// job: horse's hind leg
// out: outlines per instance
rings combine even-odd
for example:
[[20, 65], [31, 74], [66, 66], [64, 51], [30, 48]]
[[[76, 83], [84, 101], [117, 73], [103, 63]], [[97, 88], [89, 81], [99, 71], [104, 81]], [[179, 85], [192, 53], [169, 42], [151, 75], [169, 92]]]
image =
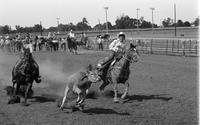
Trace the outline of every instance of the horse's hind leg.
[[101, 93], [105, 92], [104, 91], [104, 88], [110, 83], [107, 81], [103, 81], [103, 82], [99, 88]]
[[17, 96], [20, 86], [19, 84], [16, 84], [16, 89], [15, 87], [13, 95], [16, 96]]
[[64, 96], [62, 102], [62, 103], [60, 107], [61, 110], [63, 110], [64, 105], [67, 95], [69, 91], [68, 85], [65, 90]]
[[[84, 108], [84, 104], [83, 104], [86, 98], [86, 92], [85, 90], [82, 94], [81, 92], [81, 100], [76, 104], [79, 106], [79, 110], [82, 111]], [[80, 94], [79, 93], [79, 95], [80, 95]]]
[[126, 81], [124, 85], [125, 85], [125, 90], [122, 96], [120, 97], [123, 99], [125, 99], [128, 93], [129, 85], [128, 81], [127, 83]]
[[33, 84], [29, 83], [26, 89], [25, 95], [24, 106], [28, 106], [27, 101], [28, 96], [28, 92], [31, 90], [32, 86], [32, 85]]
[[114, 83], [114, 88], [113, 86], [114, 92], [114, 102], [117, 103], [119, 102], [118, 98], [117, 95], [118, 97], [117, 90], [117, 83]]

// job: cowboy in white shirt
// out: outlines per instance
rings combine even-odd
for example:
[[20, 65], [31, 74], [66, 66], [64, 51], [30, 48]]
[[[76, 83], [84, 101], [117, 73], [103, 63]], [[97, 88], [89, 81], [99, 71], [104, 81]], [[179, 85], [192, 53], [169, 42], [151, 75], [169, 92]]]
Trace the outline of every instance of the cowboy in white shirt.
[[98, 36], [97, 41], [99, 50], [102, 50], [103, 52], [103, 44], [104, 40], [102, 36], [100, 36], [102, 35]]
[[72, 30], [70, 30], [69, 35], [70, 38], [75, 38], [75, 35]]
[[122, 32], [120, 32], [118, 36], [118, 39], [114, 40], [109, 46], [109, 50], [111, 50], [115, 52], [123, 51], [125, 48], [125, 43], [124, 45], [125, 38], [125, 34]]
[[102, 64], [101, 65], [102, 67], [98, 69], [100, 70], [107, 66], [108, 65], [112, 63], [112, 65], [117, 61], [119, 57], [118, 58], [119, 53], [124, 51], [125, 49], [125, 34], [122, 32], [121, 31], [118, 35], [118, 39], [114, 40], [109, 46], [109, 50], [113, 51], [112, 52], [111, 56], [109, 56], [109, 58]]
[[[31, 53], [33, 52], [33, 47], [31, 42], [30, 35], [28, 33], [23, 43], [23, 46], [26, 50], [28, 47]], [[23, 49], [22, 50], [23, 52]]]

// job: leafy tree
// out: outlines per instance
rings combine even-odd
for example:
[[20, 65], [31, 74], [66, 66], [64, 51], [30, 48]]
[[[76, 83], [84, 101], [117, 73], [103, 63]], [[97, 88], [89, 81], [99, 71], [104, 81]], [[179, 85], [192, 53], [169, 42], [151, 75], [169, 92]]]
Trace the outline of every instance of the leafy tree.
[[75, 30], [76, 28], [76, 27], [73, 23], [69, 23], [68, 26], [69, 26], [69, 30]]
[[4, 25], [6, 26], [0, 26], [0, 33], [3, 34], [8, 34], [10, 31], [10, 29], [8, 25]]
[[198, 16], [192, 24], [196, 25], [194, 26], [199, 26], [199, 18]]
[[84, 17], [81, 22], [78, 22], [76, 26], [76, 29], [79, 30], [90, 30], [91, 28], [91, 26], [89, 26], [87, 19]]
[[35, 24], [32, 30], [35, 32], [42, 32], [42, 26], [39, 24]]
[[190, 27], [191, 26], [190, 22], [186, 21], [184, 23], [185, 28], [186, 27]]
[[132, 18], [131, 18], [127, 15], [122, 14], [121, 17], [117, 17], [117, 20], [115, 21], [116, 25], [116, 28], [121, 29], [125, 29], [136, 28], [137, 22], [137, 20]]
[[104, 28], [102, 24], [98, 24], [94, 26], [93, 29], [96, 30], [103, 30]]
[[49, 32], [56, 32], [57, 31], [57, 27], [50, 27], [46, 30]]
[[140, 26], [142, 28], [151, 28], [152, 26], [151, 22], [150, 22], [143, 20]]
[[184, 24], [182, 20], [178, 20], [176, 26], [179, 27], [184, 27]]
[[[113, 27], [111, 23], [112, 22], [107, 22], [108, 26], [108, 29], [113, 29]], [[106, 24], [105, 22], [102, 26], [103, 29], [106, 29]]]
[[173, 24], [173, 20], [172, 19], [168, 17], [168, 18], [163, 20], [162, 23], [163, 26], [166, 27], [171, 27]]

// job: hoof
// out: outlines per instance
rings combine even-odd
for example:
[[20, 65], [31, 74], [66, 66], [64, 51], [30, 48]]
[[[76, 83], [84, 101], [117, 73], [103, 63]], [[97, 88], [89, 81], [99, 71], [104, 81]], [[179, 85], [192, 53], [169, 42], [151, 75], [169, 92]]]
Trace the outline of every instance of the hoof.
[[13, 96], [13, 98], [12, 96], [8, 102], [8, 104], [20, 103], [20, 97], [16, 96]]
[[24, 102], [23, 101], [22, 106], [29, 106], [30, 104]]
[[64, 108], [62, 107], [59, 108], [62, 112]]
[[39, 76], [39, 77], [35, 79], [36, 83], [40, 83], [41, 81], [41, 76]]
[[114, 98], [114, 103], [118, 103], [120, 101], [116, 98]]
[[76, 107], [72, 107], [72, 112], [78, 111], [80, 110]]
[[80, 105], [79, 108], [80, 111], [83, 111], [84, 109], [84, 105]]

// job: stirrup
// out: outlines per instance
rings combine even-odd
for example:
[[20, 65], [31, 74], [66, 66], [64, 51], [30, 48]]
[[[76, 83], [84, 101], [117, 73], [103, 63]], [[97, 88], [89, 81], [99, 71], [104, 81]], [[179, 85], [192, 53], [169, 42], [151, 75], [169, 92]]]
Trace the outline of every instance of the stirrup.
[[35, 79], [36, 83], [40, 83], [41, 81], [41, 76], [39, 76]]
[[14, 83], [18, 82], [14, 79], [11, 81]]

